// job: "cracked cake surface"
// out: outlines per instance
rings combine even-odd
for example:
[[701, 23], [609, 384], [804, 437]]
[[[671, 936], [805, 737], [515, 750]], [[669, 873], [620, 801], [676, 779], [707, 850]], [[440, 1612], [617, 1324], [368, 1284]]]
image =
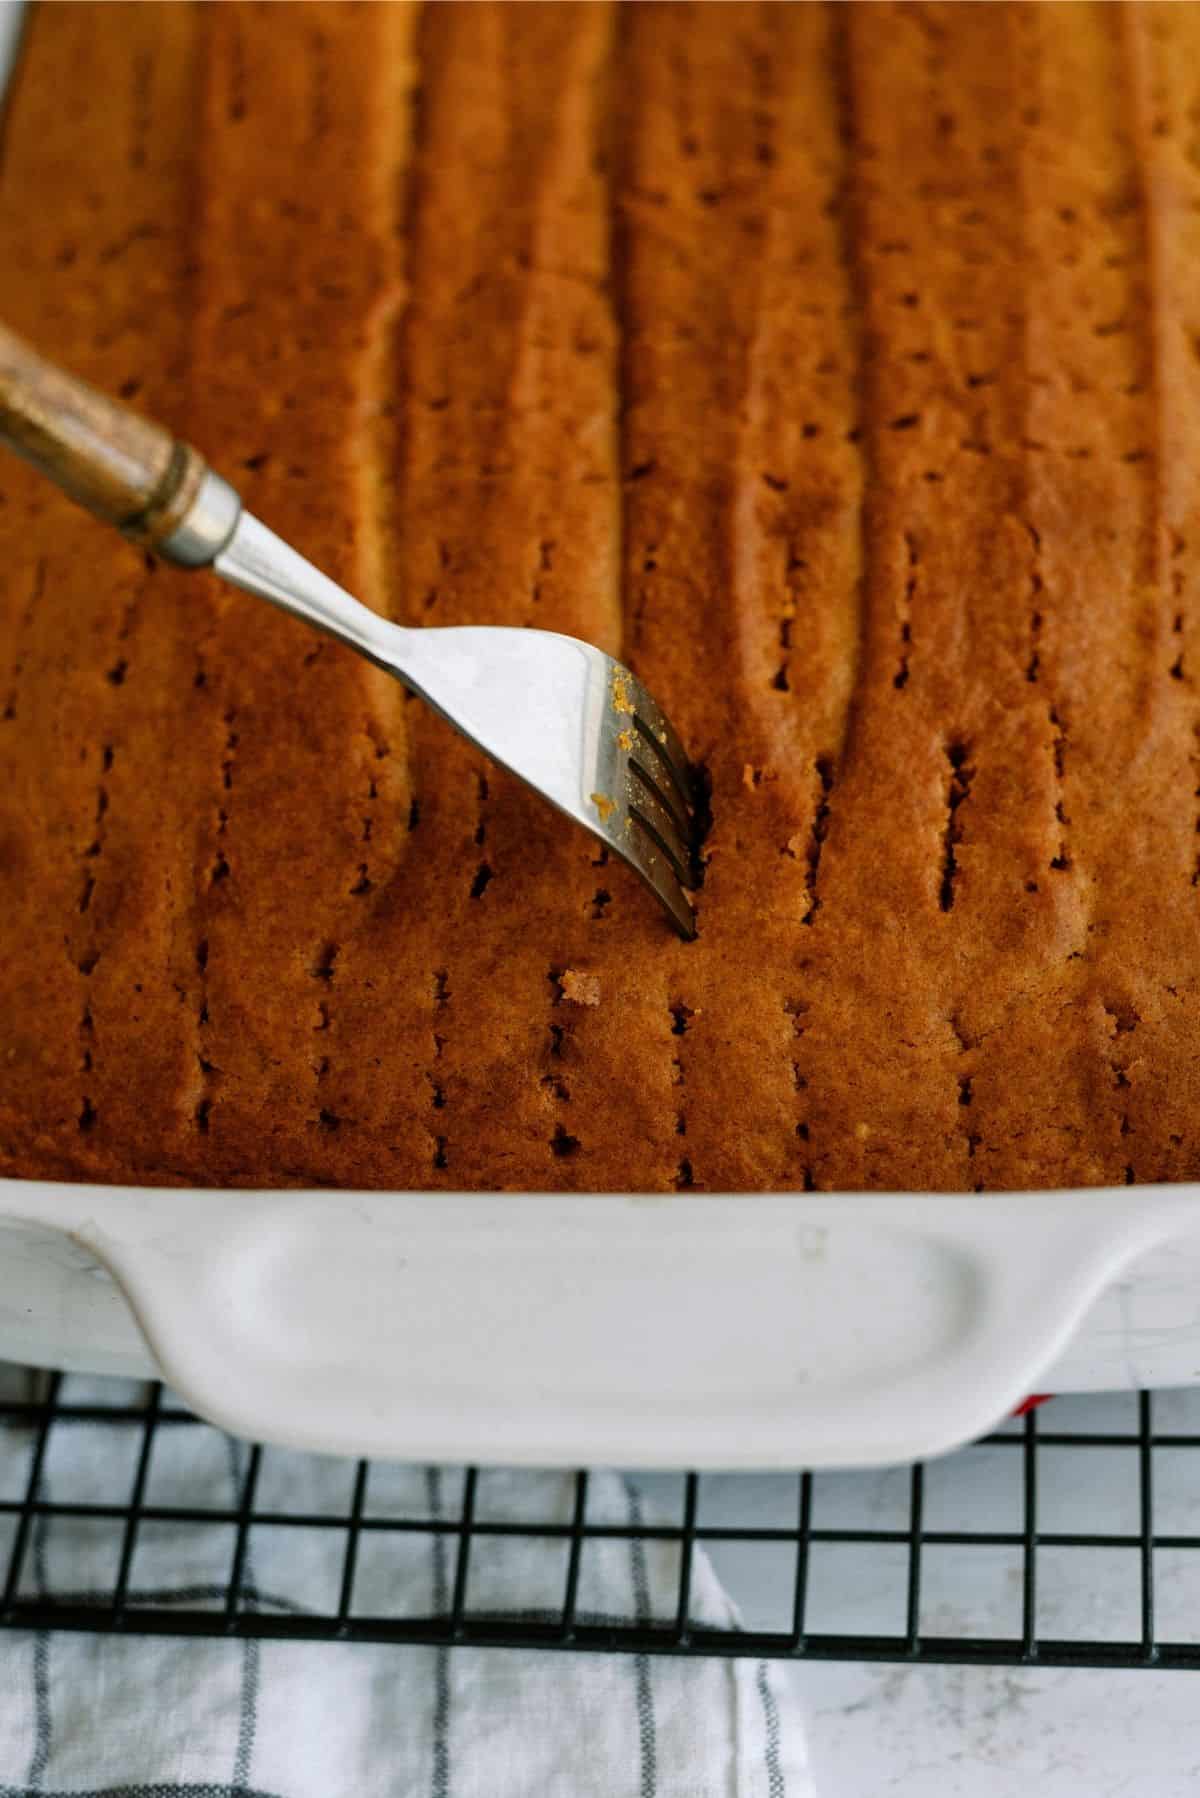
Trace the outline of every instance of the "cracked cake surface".
[[364, 601], [403, 623], [535, 625], [578, 635], [624, 657], [660, 699], [713, 785], [697, 942], [679, 943], [632, 874], [355, 655], [215, 580], [168, 569], [112, 536], [10, 458], [0, 469], [0, 1174], [143, 1183], [607, 1190], [981, 1189], [1193, 1179], [1200, 1170], [1200, 8], [1190, 5], [264, 5], [36, 5], [0, 127], [0, 315], [40, 348], [198, 443], [264, 520]]

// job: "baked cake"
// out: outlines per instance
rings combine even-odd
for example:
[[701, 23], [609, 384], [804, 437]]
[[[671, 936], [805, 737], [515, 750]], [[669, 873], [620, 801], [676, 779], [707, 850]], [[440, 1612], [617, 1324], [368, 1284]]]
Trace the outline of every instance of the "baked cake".
[[367, 603], [404, 622], [544, 625], [622, 652], [664, 704], [711, 780], [713, 822], [695, 944], [680, 943], [634, 877], [365, 663], [252, 598], [145, 559], [7, 459], [0, 489], [0, 1173], [151, 1183], [544, 1189], [981, 1189], [1188, 1179], [1200, 1174], [1200, 17], [1195, 5], [216, 5], [36, 7], [4, 118], [0, 189], [0, 316], [62, 362], [175, 426], [238, 485], [251, 508]]

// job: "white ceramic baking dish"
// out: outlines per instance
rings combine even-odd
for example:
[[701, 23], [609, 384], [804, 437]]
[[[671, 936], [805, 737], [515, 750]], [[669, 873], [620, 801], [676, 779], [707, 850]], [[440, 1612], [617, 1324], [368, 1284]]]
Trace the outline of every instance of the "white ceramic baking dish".
[[[832, 1465], [902, 1460], [947, 1448], [987, 1428], [1028, 1391], [1200, 1381], [1200, 1188], [1008, 1196], [601, 1197], [157, 1191], [0, 1181], [0, 1357], [95, 1372], [160, 1373], [200, 1412], [240, 1433], [309, 1448], [418, 1458], [709, 1467]], [[0, 0], [0, 92], [16, 38], [20, 0]]]
[[187, 1191], [0, 1181], [0, 1357], [93, 1371], [158, 1372], [198, 1411], [240, 1434], [312, 1449], [421, 1459], [715, 1468], [849, 1465], [904, 1460], [950, 1448], [991, 1426], [1028, 1392], [1181, 1383], [1200, 1379], [1200, 1187], [1005, 1195], [690, 1195], [686, 1197]]

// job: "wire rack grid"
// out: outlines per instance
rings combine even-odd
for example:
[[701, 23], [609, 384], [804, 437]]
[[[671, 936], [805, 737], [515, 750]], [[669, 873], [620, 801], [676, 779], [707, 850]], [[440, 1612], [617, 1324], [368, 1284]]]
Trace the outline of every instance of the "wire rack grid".
[[[101, 1632], [339, 1640], [623, 1652], [1059, 1666], [1200, 1668], [1200, 1396], [1182, 1411], [1179, 1395], [1126, 1395], [1097, 1414], [1095, 1400], [1058, 1399], [943, 1461], [869, 1474], [617, 1476], [605, 1473], [504, 1475], [490, 1469], [407, 1469], [238, 1445], [197, 1419], [160, 1387], [52, 1376], [34, 1396], [0, 1397], [0, 1532], [9, 1531], [0, 1624]], [[627, 1616], [591, 1603], [588, 1565], [620, 1545], [654, 1557]], [[428, 1555], [434, 1576], [422, 1603], [395, 1604], [392, 1571]], [[751, 1594], [741, 1614], [700, 1603], [715, 1570], [728, 1587]], [[200, 1473], [224, 1465], [221, 1491]]]

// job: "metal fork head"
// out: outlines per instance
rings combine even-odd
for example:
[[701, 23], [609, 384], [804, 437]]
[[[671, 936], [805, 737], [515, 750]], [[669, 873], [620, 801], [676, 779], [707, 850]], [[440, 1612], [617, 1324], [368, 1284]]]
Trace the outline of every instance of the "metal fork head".
[[596, 836], [635, 871], [660, 901], [679, 934], [690, 941], [697, 932], [688, 894], [698, 883], [703, 808], [698, 780], [675, 730], [648, 690], [627, 667], [593, 646], [556, 633], [501, 627], [456, 627], [407, 630], [385, 625], [390, 654], [372, 653], [433, 705], [460, 732]]
[[320, 627], [402, 680], [469, 740], [602, 840], [646, 882], [685, 939], [697, 934], [687, 891], [697, 884], [699, 840], [703, 817], [697, 782], [677, 735], [656, 702], [629, 669], [593, 646], [558, 633], [508, 627], [401, 627], [363, 606], [249, 513], [244, 512], [213, 564], [219, 575]]
[[698, 885], [701, 812], [698, 778], [671, 723], [643, 684], [624, 666], [608, 657], [606, 702], [600, 720], [596, 749], [599, 785], [587, 795], [596, 819], [589, 826], [635, 870], [660, 901], [680, 934], [690, 940], [697, 932], [688, 893]]

